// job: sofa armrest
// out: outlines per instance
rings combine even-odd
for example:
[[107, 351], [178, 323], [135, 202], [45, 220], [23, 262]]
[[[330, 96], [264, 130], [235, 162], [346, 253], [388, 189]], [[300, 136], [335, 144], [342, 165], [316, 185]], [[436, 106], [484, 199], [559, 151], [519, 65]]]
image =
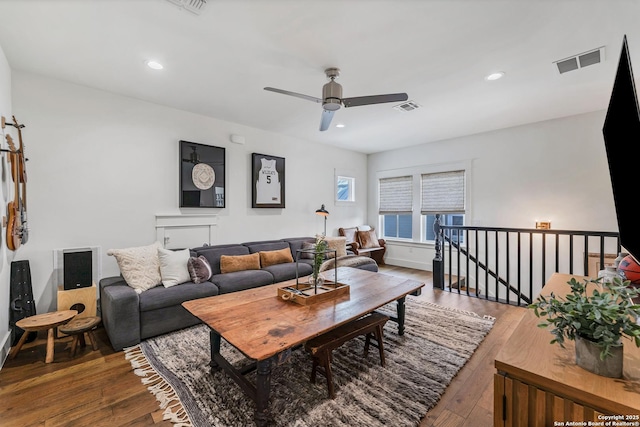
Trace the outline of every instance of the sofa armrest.
[[378, 242], [381, 247], [385, 247], [386, 243], [385, 239], [378, 239]]
[[102, 322], [113, 347], [117, 352], [124, 348], [138, 344], [140, 341], [140, 320], [139, 295], [120, 277], [108, 277], [100, 280], [100, 299]]

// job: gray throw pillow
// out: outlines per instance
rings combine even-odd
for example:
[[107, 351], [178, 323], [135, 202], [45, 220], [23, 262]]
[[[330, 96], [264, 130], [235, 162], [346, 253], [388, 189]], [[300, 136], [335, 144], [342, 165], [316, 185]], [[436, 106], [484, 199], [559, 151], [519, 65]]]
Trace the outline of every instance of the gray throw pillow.
[[[315, 250], [316, 244], [311, 242], [303, 242], [302, 245], [301, 249], [306, 250]], [[312, 252], [301, 252], [300, 254], [300, 258], [303, 259], [313, 259], [314, 257], [314, 253]]]
[[190, 277], [193, 282], [197, 284], [204, 282], [210, 279], [212, 275], [212, 270], [210, 264], [204, 256], [200, 255], [199, 257], [190, 257], [187, 263], [187, 268], [189, 272]]

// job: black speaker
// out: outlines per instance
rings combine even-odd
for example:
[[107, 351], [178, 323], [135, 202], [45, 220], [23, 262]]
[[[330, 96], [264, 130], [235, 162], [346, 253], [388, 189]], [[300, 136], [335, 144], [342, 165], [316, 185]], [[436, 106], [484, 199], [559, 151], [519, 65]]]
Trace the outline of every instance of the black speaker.
[[63, 257], [64, 289], [68, 290], [92, 286], [92, 251], [79, 251], [77, 252], [64, 252]]

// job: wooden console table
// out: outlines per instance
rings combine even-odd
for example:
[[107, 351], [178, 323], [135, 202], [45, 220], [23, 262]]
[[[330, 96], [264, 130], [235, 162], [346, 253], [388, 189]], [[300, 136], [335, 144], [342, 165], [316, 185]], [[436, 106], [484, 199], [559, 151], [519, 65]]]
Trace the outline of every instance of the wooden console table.
[[[508, 427], [525, 426], [529, 427], [578, 425], [567, 422], [595, 422], [606, 427], [607, 421], [631, 423], [617, 425], [640, 425], [640, 350], [629, 340], [624, 339], [624, 373], [622, 379], [605, 378], [591, 373], [575, 365], [575, 350], [573, 341], [566, 341], [564, 350], [558, 345], [549, 343], [553, 337], [549, 329], [536, 327], [542, 321], [534, 315], [533, 310], [529, 310], [525, 315], [495, 359], [495, 366], [498, 372], [494, 375], [494, 427]], [[543, 288], [540, 294], [547, 295], [554, 291], [559, 296], [569, 293], [570, 289], [566, 282], [573, 276], [582, 281], [583, 277], [555, 273]]]

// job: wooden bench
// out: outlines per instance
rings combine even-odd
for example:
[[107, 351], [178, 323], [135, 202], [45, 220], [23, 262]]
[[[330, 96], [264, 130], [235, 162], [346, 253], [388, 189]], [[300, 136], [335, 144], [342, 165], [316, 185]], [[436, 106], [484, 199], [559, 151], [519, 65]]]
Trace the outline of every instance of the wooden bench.
[[[367, 357], [369, 346], [372, 345], [378, 348], [381, 362], [381, 366], [385, 366], [384, 350], [383, 345], [383, 328], [385, 324], [390, 318], [378, 312], [374, 312], [368, 315], [343, 325], [326, 333], [307, 341], [304, 348], [311, 353], [313, 360], [313, 365], [311, 375], [311, 382], [315, 384], [317, 371], [324, 375], [327, 381], [328, 392], [331, 399], [335, 398], [331, 367], [332, 351], [352, 339], [362, 335], [366, 335], [364, 350], [364, 357]], [[371, 339], [375, 339], [376, 343], [371, 343]]]
[[357, 236], [358, 227], [353, 227], [345, 228], [341, 227], [338, 230], [340, 236], [346, 237], [346, 242], [347, 248], [351, 250], [356, 255], [363, 256], [367, 256], [375, 260], [378, 265], [384, 265], [384, 258], [386, 251], [386, 241], [383, 239], [378, 239], [378, 247], [363, 248]]

